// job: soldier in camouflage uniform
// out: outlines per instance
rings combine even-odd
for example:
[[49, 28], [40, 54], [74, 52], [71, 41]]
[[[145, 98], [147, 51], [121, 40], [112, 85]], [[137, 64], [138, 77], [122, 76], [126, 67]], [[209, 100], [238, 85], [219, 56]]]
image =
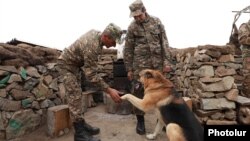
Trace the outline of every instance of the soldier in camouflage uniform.
[[93, 127], [86, 123], [83, 116], [82, 106], [82, 102], [81, 98], [82, 96], [81, 81], [81, 73], [84, 72], [85, 77], [91, 82], [95, 85], [100, 88], [104, 91], [109, 94], [114, 101], [119, 103], [121, 100], [119, 95], [119, 91], [112, 88], [106, 83], [104, 81], [97, 73], [98, 67], [97, 65], [98, 57], [101, 53], [102, 49], [104, 45], [108, 48], [113, 46], [115, 47], [117, 41], [121, 38], [122, 32], [120, 28], [112, 23], [107, 26], [103, 32], [95, 30], [91, 30], [87, 32], [87, 33], [83, 35], [71, 45], [67, 48], [64, 49], [61, 55], [58, 60], [59, 71], [64, 77], [63, 81], [65, 86], [67, 99], [69, 107], [70, 115], [72, 121], [75, 129], [74, 141], [96, 141], [100, 140], [91, 136], [100, 133], [100, 129], [96, 127]]
[[240, 28], [239, 26], [238, 37], [239, 42], [241, 45], [240, 49], [241, 47], [243, 62], [243, 69], [247, 70], [245, 75], [245, 79], [243, 83], [243, 93], [248, 97], [250, 97], [250, 93], [249, 95], [250, 89], [250, 85], [249, 81], [250, 77], [250, 19], [248, 22], [241, 24]]
[[[167, 38], [164, 27], [159, 18], [151, 16], [147, 13], [145, 8], [141, 0], [137, 0], [129, 6], [131, 12], [130, 17], [134, 17], [134, 19], [128, 28], [127, 33], [124, 51], [124, 60], [127, 72], [128, 72], [128, 79], [132, 81], [132, 88], [131, 93], [140, 98], [142, 98], [144, 94], [144, 91], [142, 86], [138, 80], [139, 76], [139, 72], [144, 69], [153, 69], [158, 70], [162, 72], [167, 72], [171, 71], [169, 60], [168, 62], [169, 53], [166, 49], [169, 47]], [[137, 122], [136, 131], [139, 135], [145, 134], [144, 113], [138, 109], [137, 110], [134, 106], [133, 111], [137, 118]]]

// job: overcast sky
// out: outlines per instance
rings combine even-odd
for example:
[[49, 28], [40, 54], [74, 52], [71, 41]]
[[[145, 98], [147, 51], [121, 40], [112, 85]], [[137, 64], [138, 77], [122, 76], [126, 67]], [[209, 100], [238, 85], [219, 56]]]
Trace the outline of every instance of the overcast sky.
[[[60, 49], [67, 47], [83, 34], [89, 30], [94, 29], [102, 31], [110, 22], [113, 22], [121, 27], [121, 28], [126, 29], [132, 20], [129, 16], [129, 5], [135, 0], [0, 0], [0, 42], [7, 42], [14, 38], [24, 41], [44, 46]], [[170, 46], [177, 48], [195, 47], [199, 45], [211, 44], [216, 45], [225, 45], [228, 41], [231, 32], [231, 28], [235, 13], [231, 12], [233, 11], [240, 10], [250, 5], [250, 0], [143, 0], [145, 6], [149, 14], [160, 18], [165, 27], [166, 32], [169, 40]], [[243, 14], [237, 22], [238, 27], [243, 22], [250, 20], [250, 14]]]

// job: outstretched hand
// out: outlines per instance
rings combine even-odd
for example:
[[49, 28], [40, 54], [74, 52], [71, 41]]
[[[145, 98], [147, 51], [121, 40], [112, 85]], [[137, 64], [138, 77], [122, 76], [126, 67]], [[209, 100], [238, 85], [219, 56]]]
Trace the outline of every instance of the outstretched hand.
[[123, 94], [115, 89], [111, 88], [107, 88], [106, 92], [108, 93], [113, 100], [114, 101], [117, 103], [121, 103], [122, 101], [122, 99], [121, 99], [119, 94]]

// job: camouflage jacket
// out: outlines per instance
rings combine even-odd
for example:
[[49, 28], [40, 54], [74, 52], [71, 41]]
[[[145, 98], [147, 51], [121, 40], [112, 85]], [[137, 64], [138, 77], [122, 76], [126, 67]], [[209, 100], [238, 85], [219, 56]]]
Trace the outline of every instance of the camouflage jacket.
[[241, 45], [245, 45], [250, 46], [250, 19], [248, 23], [245, 23], [241, 24], [240, 28], [239, 26], [239, 30], [238, 35], [239, 33], [238, 38], [238, 39]]
[[90, 30], [90, 31], [83, 35], [71, 45], [67, 48], [65, 48], [62, 54], [59, 58], [60, 59], [64, 60], [65, 63], [72, 66], [82, 67], [81, 68], [84, 72], [87, 79], [91, 82], [104, 90], [105, 89], [109, 87], [107, 83], [105, 83], [103, 79], [98, 74], [98, 65], [97, 67], [98, 57], [102, 51], [102, 46], [100, 38], [101, 36], [101, 32], [94, 30]]
[[124, 52], [124, 61], [127, 71], [133, 71], [134, 76], [135, 80], [139, 78], [139, 72], [144, 69], [148, 68], [152, 69], [156, 69], [162, 71], [165, 64], [166, 65], [170, 65], [170, 64], [167, 58], [169, 57], [168, 47], [169, 47], [167, 38], [164, 27], [159, 18], [151, 16], [147, 14], [147, 18], [146, 19], [143, 23], [139, 23], [134, 20], [130, 25], [127, 32], [125, 45]]

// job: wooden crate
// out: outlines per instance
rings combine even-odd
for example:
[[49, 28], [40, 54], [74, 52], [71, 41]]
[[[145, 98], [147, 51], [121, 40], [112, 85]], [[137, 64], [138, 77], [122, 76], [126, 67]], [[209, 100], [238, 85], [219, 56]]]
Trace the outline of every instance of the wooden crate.
[[47, 126], [48, 130], [47, 130], [49, 135], [53, 137], [55, 137], [64, 134], [66, 130], [67, 131], [72, 127], [72, 123], [70, 119], [69, 110], [68, 105], [60, 105], [56, 106], [53, 107], [49, 108], [48, 107], [47, 116]]

